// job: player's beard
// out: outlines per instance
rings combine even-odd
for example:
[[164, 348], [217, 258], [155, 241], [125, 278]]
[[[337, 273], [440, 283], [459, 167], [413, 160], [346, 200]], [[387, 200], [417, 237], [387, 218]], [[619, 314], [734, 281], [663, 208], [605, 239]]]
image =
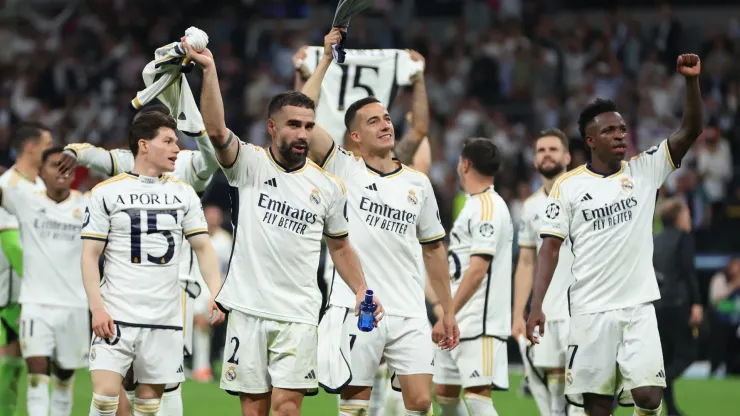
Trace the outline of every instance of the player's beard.
[[553, 179], [564, 171], [566, 167], [563, 164], [557, 163], [551, 168], [545, 168], [541, 165], [537, 167], [538, 172], [543, 176], [548, 179]]
[[286, 142], [278, 146], [278, 151], [279, 153], [289, 166], [301, 164], [304, 162], [308, 154], [308, 143], [306, 143], [306, 151], [302, 154], [294, 152], [292, 144]]

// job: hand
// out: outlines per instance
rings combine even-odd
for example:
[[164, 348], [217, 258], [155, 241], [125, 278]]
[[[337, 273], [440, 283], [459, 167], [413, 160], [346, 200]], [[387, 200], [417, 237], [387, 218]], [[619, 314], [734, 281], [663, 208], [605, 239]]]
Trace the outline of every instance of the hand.
[[690, 318], [689, 322], [692, 327], [698, 327], [703, 320], [703, 308], [700, 304], [696, 304], [691, 306], [691, 311]]
[[184, 35], [181, 39], [181, 44], [186, 53], [186, 56], [205, 70], [215, 68], [215, 62], [211, 51], [207, 48], [200, 52], [197, 52], [185, 42], [185, 38]]
[[342, 38], [341, 29], [335, 27], [324, 37], [324, 58], [333, 59], [332, 46], [339, 44]]
[[217, 303], [216, 305], [215, 297], [212, 297], [209, 303], [209, 317], [211, 317], [209, 321], [211, 326], [217, 326], [223, 322], [225, 318], [225, 314], [219, 309]]
[[292, 61], [294, 68], [298, 70], [299, 69], [301, 68], [307, 56], [307, 50], [308, 46], [304, 44], [292, 57]]
[[[438, 338], [436, 341], [440, 349], [445, 350], [452, 350], [458, 346], [460, 341], [460, 333], [454, 312], [446, 312], [441, 322], [442, 328], [441, 334], [438, 334]], [[435, 336], [433, 331], [433, 342]]]
[[698, 55], [692, 54], [681, 54], [677, 59], [677, 71], [686, 77], [696, 77], [700, 75], [701, 69], [700, 59], [699, 59]]
[[[377, 327], [380, 320], [382, 320], [384, 316], [384, 309], [382, 305], [378, 300], [377, 296], [373, 296], [373, 301], [376, 306], [375, 310], [373, 314], [375, 318], [374, 322], [374, 326]], [[359, 316], [360, 308], [361, 304], [364, 300], [365, 296], [365, 290], [359, 290], [356, 295], [356, 301], [355, 316]]]
[[59, 162], [58, 167], [59, 172], [64, 175], [68, 176], [73, 173], [77, 165], [77, 159], [73, 151], [69, 150], [66, 150], [62, 152]]
[[[530, 313], [529, 317], [526, 324], [526, 336], [529, 341], [533, 344], [539, 344], [539, 336], [544, 336], [545, 332], [544, 328], [545, 326], [546, 318], [541, 308], [533, 308]], [[535, 337], [534, 331], [535, 327], [539, 327], [539, 333]]]
[[93, 331], [98, 338], [108, 339], [116, 337], [116, 330], [114, 322], [111, 316], [103, 306], [91, 310], [92, 316], [92, 322], [91, 322]]
[[[421, 61], [425, 68], [425, 58], [417, 51], [410, 49], [405, 50], [408, 52], [412, 61], [417, 62]], [[421, 78], [423, 78], [423, 70], [412, 75], [410, 78], [411, 81], [414, 82]]]
[[518, 340], [520, 336], [526, 335], [526, 321], [523, 316], [515, 316], [512, 321], [512, 337]]

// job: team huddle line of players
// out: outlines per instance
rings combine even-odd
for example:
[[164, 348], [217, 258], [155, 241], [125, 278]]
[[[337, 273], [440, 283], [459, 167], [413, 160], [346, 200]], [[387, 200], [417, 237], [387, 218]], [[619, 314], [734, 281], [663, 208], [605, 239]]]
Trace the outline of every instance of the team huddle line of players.
[[[343, 126], [317, 124], [334, 68], [332, 48], [342, 40], [339, 28], [329, 32], [300, 91], [277, 94], [268, 104], [267, 128], [273, 142], [265, 149], [242, 142], [227, 127], [215, 63], [209, 49], [196, 50], [181, 39], [184, 55], [202, 68], [201, 112], [206, 129], [196, 139], [199, 151], [178, 151], [177, 124], [167, 109], [140, 109], [129, 130], [129, 150], [107, 151], [85, 144], [53, 148], [48, 130], [29, 124], [15, 132], [19, 155], [16, 165], [0, 178], [2, 207], [9, 212], [7, 228], [19, 229], [23, 252], [3, 248], [22, 285], [18, 308], [2, 308], [3, 336], [17, 334], [16, 352], [4, 347], [0, 370], [19, 368], [20, 362], [7, 359], [22, 354], [29, 369], [28, 415], [71, 414], [73, 371], [89, 365], [93, 386], [90, 415], [151, 414], [182, 415], [179, 384], [184, 381], [183, 352], [189, 349], [183, 310], [197, 294], [188, 294], [195, 263], [207, 287], [208, 306], [204, 308], [216, 326], [229, 314], [220, 385], [239, 398], [243, 415], [299, 415], [304, 397], [322, 388], [340, 395], [339, 415], [365, 415], [379, 392], [375, 378], [382, 364], [390, 370], [393, 387], [401, 391], [405, 415], [431, 415], [432, 383], [443, 415], [497, 415], [490, 396], [493, 388], [508, 388], [506, 340], [512, 333], [522, 342], [533, 392], [543, 415], [610, 415], [615, 392], [621, 404], [634, 406], [636, 415], [660, 415], [664, 370], [652, 301], [660, 297], [652, 266], [651, 226], [656, 192], [701, 133], [700, 61], [696, 55], [680, 55], [676, 70], [686, 77], [686, 98], [682, 128], [658, 145], [625, 162], [627, 126], [612, 102], [599, 99], [584, 110], [579, 121], [581, 135], [593, 155], [589, 163], [565, 173], [570, 160], [567, 137], [556, 128], [542, 133], [535, 145], [535, 165], [544, 184], [525, 204], [519, 234], [520, 253], [512, 315], [511, 294], [513, 226], [507, 205], [492, 187], [501, 157], [492, 141], [472, 138], [464, 143], [457, 170], [466, 201], [447, 238], [429, 178], [408, 166], [425, 140], [428, 116], [422, 73], [412, 75], [415, 99], [411, 133], [397, 143], [389, 112], [379, 98], [366, 94], [339, 109]], [[231, 186], [233, 245], [229, 267], [223, 282], [198, 195], [220, 168]], [[72, 168], [79, 163], [111, 176], [84, 195], [70, 189]], [[332, 278], [328, 305], [320, 322], [321, 296], [316, 279], [322, 240], [326, 242]], [[375, 330], [360, 332], [355, 317], [368, 287], [376, 292]], [[434, 307], [437, 323], [432, 329], [426, 317], [425, 297]], [[411, 63], [424, 60], [417, 53], [397, 50]], [[534, 293], [526, 329], [523, 315], [533, 285]], [[51, 372], [55, 378], [52, 395], [47, 394]], [[334, 141], [344, 130], [344, 148]], [[391, 58], [396, 79], [398, 56]], [[297, 61], [310, 57], [302, 50]]]

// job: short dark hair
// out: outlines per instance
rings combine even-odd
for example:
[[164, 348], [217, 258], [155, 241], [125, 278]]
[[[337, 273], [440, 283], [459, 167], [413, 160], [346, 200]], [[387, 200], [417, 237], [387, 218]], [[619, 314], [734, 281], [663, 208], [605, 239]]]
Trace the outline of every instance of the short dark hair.
[[155, 102], [146, 105], [140, 109], [134, 116], [133, 120], [135, 120], [145, 113], [151, 112], [155, 112], [167, 115], [171, 115], [170, 109], [165, 105], [161, 103]]
[[498, 172], [501, 162], [501, 156], [495, 144], [490, 139], [482, 138], [470, 138], [465, 140], [463, 146], [461, 154], [462, 158], [471, 162], [473, 169], [482, 175], [487, 176], [493, 176]]
[[569, 140], [566, 134], [561, 130], [557, 128], [551, 128], [543, 130], [539, 134], [537, 140], [541, 139], [540, 138], [552, 136], [557, 137], [561, 142], [566, 152], [569, 151]]
[[587, 106], [581, 113], [578, 120], [578, 127], [581, 138], [585, 140], [586, 136], [586, 128], [595, 118], [601, 114], [609, 112], [618, 112], [617, 106], [613, 101], [604, 99], [597, 99]]
[[22, 153], [25, 144], [32, 140], [38, 141], [44, 131], [50, 131], [50, 129], [40, 122], [30, 121], [26, 121], [19, 124], [14, 131], [11, 141], [12, 146], [16, 151], [18, 153]]
[[365, 106], [374, 103], [380, 103], [380, 100], [372, 96], [369, 96], [356, 101], [349, 106], [345, 113], [344, 120], [345, 126], [347, 131], [351, 131], [350, 126], [354, 120], [358, 111]]
[[128, 136], [129, 148], [135, 157], [138, 153], [138, 143], [139, 139], [150, 140], [157, 136], [159, 128], [165, 127], [177, 131], [177, 124], [175, 120], [169, 113], [165, 114], [158, 111], [146, 111], [138, 114], [130, 126]]
[[300, 92], [296, 91], [288, 91], [276, 95], [272, 97], [268, 105], [268, 118], [272, 117], [274, 113], [280, 111], [283, 107], [292, 106], [310, 109], [315, 111], [315, 103], [311, 98]]
[[64, 152], [64, 148], [60, 146], [55, 146], [45, 150], [42, 154], [42, 158], [41, 160], [43, 165], [51, 155]]

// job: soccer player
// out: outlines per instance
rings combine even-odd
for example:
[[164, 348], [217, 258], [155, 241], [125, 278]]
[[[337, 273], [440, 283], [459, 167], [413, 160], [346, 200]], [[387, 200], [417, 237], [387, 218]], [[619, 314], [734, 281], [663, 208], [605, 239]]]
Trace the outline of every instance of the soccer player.
[[[423, 255], [431, 283], [438, 294], [445, 312], [443, 320], [445, 332], [437, 341], [442, 348], [454, 348], [460, 340], [450, 294], [445, 247], [442, 242], [445, 236], [431, 184], [428, 178], [393, 159], [395, 136], [390, 117], [384, 106], [375, 97], [367, 97], [350, 104], [345, 116], [345, 127], [352, 141], [358, 146], [363, 157], [357, 157], [336, 144], [328, 133], [318, 125], [311, 131], [311, 159], [322, 161], [322, 166], [345, 181], [348, 187], [348, 210], [353, 220], [350, 224], [352, 234], [351, 243], [356, 249], [370, 286], [384, 297], [387, 317], [383, 327], [368, 333], [359, 331], [353, 320], [345, 320], [343, 336], [351, 340], [351, 381], [341, 390], [340, 415], [357, 415], [367, 411], [375, 374], [382, 357], [398, 377], [403, 394], [407, 415], [426, 415], [430, 410], [434, 348], [428, 341], [431, 335], [424, 302], [424, 279], [417, 261], [417, 249], [419, 242], [424, 246]], [[318, 102], [323, 79], [333, 59], [331, 49], [341, 38], [341, 32], [335, 28], [325, 38], [323, 57], [302, 91]], [[346, 311], [353, 307], [351, 296], [345, 285], [335, 278], [327, 314], [335, 307]]]
[[[495, 145], [488, 139], [474, 138], [465, 141], [457, 167], [461, 188], [469, 196], [452, 229], [448, 253], [450, 278], [452, 282], [453, 304], [460, 327], [461, 339], [459, 347], [452, 351], [437, 351], [434, 372], [435, 393], [443, 416], [466, 414], [465, 407], [475, 416], [490, 416], [497, 415], [491, 399], [492, 387], [508, 390], [508, 366], [506, 341], [511, 332], [511, 280], [513, 225], [506, 202], [493, 189], [494, 176], [500, 165], [500, 155]], [[434, 329], [435, 334], [441, 332], [443, 322], [439, 320]], [[459, 401], [461, 386], [465, 405], [461, 405]]]
[[[267, 126], [273, 142], [267, 150], [241, 142], [225, 126], [223, 105], [214, 60], [208, 48], [199, 53], [188, 47], [187, 55], [203, 68], [201, 103], [206, 129], [215, 147], [218, 160], [233, 190], [234, 245], [229, 270], [217, 299], [221, 307], [230, 311], [221, 382], [221, 388], [240, 396], [242, 415], [267, 415], [271, 409], [274, 415], [289, 416], [299, 415], [304, 394], [317, 390], [317, 327], [321, 297], [316, 277], [323, 234], [336, 267], [355, 295], [353, 306], [357, 311], [367, 288], [358, 259], [348, 241], [346, 193], [342, 182], [307, 159], [309, 150], [308, 135], [314, 127], [314, 101], [299, 92], [280, 93], [269, 101]], [[375, 323], [382, 316], [383, 308], [378, 304]]]
[[74, 177], [60, 174], [57, 167], [63, 148], [50, 148], [43, 153], [40, 175], [46, 186], [46, 191], [33, 190], [10, 186], [0, 189], [0, 199], [3, 208], [18, 219], [24, 254], [24, 270], [20, 298], [22, 307], [20, 319], [20, 340], [22, 353], [28, 367], [27, 407], [29, 416], [48, 416], [50, 408], [49, 387], [52, 356], [54, 361], [54, 385], [51, 401], [52, 413], [56, 415], [70, 415], [72, 407], [72, 393], [74, 370], [86, 366], [88, 348], [89, 318], [81, 276], [79, 259], [82, 247], [79, 234], [88, 198], [77, 191], [71, 191], [70, 186]]
[[[20, 279], [23, 267], [21, 246], [19, 238], [17, 219], [4, 210], [0, 208], [0, 239], [4, 256], [0, 254], [0, 416], [13, 416], [17, 405], [18, 380], [23, 364], [20, 346], [18, 341], [21, 309], [18, 299], [20, 292]], [[50, 131], [42, 125], [32, 122], [24, 122], [15, 131], [11, 142], [18, 155], [15, 164], [0, 176], [0, 187], [15, 187], [28, 190], [44, 190], [44, 183], [38, 175], [43, 152], [53, 145]]]
[[[129, 146], [136, 160], [132, 172], [123, 173], [99, 184], [92, 190], [90, 203], [83, 222], [82, 277], [92, 317], [93, 338], [89, 356], [93, 393], [90, 415], [113, 415], [117, 410], [121, 383], [129, 368], [133, 367], [138, 384], [134, 406], [134, 416], [158, 413], [165, 384], [183, 382], [183, 326], [181, 294], [178, 277], [178, 264], [183, 238], [187, 238], [199, 261], [201, 272], [211, 291], [218, 290], [220, 279], [217, 257], [210, 243], [200, 201], [192, 187], [166, 174], [174, 170], [178, 152], [175, 120], [171, 116], [156, 112], [144, 112], [134, 120], [129, 131]], [[98, 266], [100, 254], [105, 254], [105, 268], [102, 286]], [[224, 319], [220, 313], [214, 317], [214, 325]], [[216, 306], [212, 299], [210, 310], [216, 312]]]
[[[529, 385], [541, 415], [559, 416], [565, 414], [568, 405], [564, 394], [566, 358], [568, 339], [568, 314], [567, 291], [573, 280], [571, 269], [573, 258], [570, 248], [570, 240], [566, 238], [560, 249], [558, 263], [551, 286], [543, 302], [543, 311], [548, 317], [545, 328], [548, 335], [540, 340], [541, 344], [525, 348], [524, 357]], [[535, 142], [535, 167], [540, 174], [543, 186], [539, 189], [523, 203], [520, 228], [518, 235], [519, 254], [515, 277], [512, 336], [516, 339], [526, 343], [525, 333], [526, 322], [524, 316], [527, 301], [530, 296], [534, 277], [534, 268], [537, 250], [541, 248], [543, 239], [539, 236], [543, 212], [547, 203], [547, 197], [557, 179], [565, 173], [570, 162], [568, 139], [564, 133], [557, 129], [549, 129], [542, 132]], [[571, 407], [567, 414], [582, 413], [582, 409]]]
[[574, 256], [573, 273], [575, 281], [568, 291], [570, 320], [565, 392], [570, 402], [585, 406], [585, 413], [591, 416], [603, 416], [611, 414], [614, 391], [620, 391], [619, 402], [628, 405], [634, 403], [634, 415], [660, 415], [662, 391], [665, 386], [665, 373], [653, 301], [660, 297], [652, 262], [653, 248], [652, 225], [657, 192], [671, 172], [675, 169], [702, 131], [702, 103], [699, 85], [700, 61], [697, 55], [685, 54], [677, 58], [677, 71], [686, 77], [686, 91], [683, 120], [679, 129], [662, 142], [625, 162], [627, 125], [613, 102], [599, 99], [586, 107], [579, 117], [579, 132], [593, 154], [590, 162], [560, 177], [551, 189], [546, 208], [539, 214], [544, 217], [540, 234], [543, 240], [537, 259], [534, 294], [526, 329], [528, 339], [536, 345], [535, 327], [539, 327], [539, 336], [547, 336], [542, 303], [558, 263], [561, 244], [568, 237]]

